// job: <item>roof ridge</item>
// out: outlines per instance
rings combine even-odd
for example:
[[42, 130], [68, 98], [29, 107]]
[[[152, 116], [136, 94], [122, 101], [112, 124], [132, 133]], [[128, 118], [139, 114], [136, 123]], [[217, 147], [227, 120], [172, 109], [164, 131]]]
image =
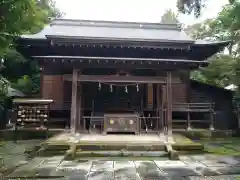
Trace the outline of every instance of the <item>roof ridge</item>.
[[68, 19], [54, 19], [50, 24], [50, 26], [58, 25], [67, 26], [86, 26], [109, 27], [128, 28], [134, 28], [153, 29], [161, 29], [174, 30], [181, 31], [182, 29], [180, 24], [176, 24], [158, 23], [140, 22], [131, 22], [117, 21], [113, 21], [95, 20], [86, 20]]

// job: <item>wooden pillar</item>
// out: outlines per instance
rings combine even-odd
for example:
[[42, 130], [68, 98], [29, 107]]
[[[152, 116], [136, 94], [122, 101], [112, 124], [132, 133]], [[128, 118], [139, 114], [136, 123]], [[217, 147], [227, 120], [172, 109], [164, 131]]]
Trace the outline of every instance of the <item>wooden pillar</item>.
[[162, 111], [160, 103], [161, 103], [160, 92], [160, 84], [157, 84], [156, 88], [156, 92], [157, 106], [157, 114], [158, 118], [157, 119], [157, 125], [158, 131], [162, 131], [163, 123], [163, 121], [162, 123], [163, 119], [161, 115], [162, 115]]
[[167, 72], [167, 89], [166, 87], [167, 91], [167, 126], [168, 136], [171, 137], [172, 135], [172, 74], [169, 70], [169, 72]]
[[213, 105], [211, 103], [210, 108], [210, 121], [211, 119], [210, 126], [210, 130], [213, 131], [214, 131], [214, 123], [215, 113]]
[[191, 130], [191, 126], [190, 117], [190, 107], [188, 103], [187, 108], [187, 130]]
[[78, 80], [79, 70], [75, 69], [73, 69], [72, 80], [72, 94], [71, 111], [71, 119], [70, 128], [72, 133], [76, 133], [77, 128], [78, 124], [78, 112], [77, 108], [78, 104], [78, 84], [77, 86], [78, 82], [77, 82]]
[[77, 111], [76, 114], [77, 118], [75, 119], [77, 120], [76, 125], [76, 131], [78, 132], [83, 129], [80, 129], [84, 127], [83, 126], [81, 122], [81, 112], [82, 106], [81, 101], [82, 103], [82, 96], [81, 98], [82, 93], [82, 89], [81, 84], [77, 83], [77, 96], [76, 111]]
[[147, 103], [148, 101], [147, 106], [149, 108], [153, 108], [153, 84], [147, 84], [147, 94], [148, 92], [147, 99]]

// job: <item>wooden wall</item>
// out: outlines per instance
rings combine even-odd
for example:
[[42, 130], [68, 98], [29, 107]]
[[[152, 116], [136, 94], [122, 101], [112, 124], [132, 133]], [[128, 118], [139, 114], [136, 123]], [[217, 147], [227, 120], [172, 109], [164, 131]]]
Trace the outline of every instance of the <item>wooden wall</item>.
[[[64, 82], [63, 77], [62, 75], [42, 75], [42, 81], [41, 79], [42, 84], [41, 93], [43, 98], [53, 99], [55, 101], [54, 102], [51, 108], [54, 109], [61, 109], [64, 105], [64, 103], [67, 104], [71, 102], [71, 82]], [[180, 79], [180, 83], [178, 84], [172, 84], [172, 102], [175, 103], [186, 103], [188, 100], [188, 77], [182, 78], [181, 78], [179, 73], [174, 73], [172, 79]], [[147, 106], [148, 108], [152, 108], [155, 101], [154, 98], [155, 91], [154, 90], [154, 86], [151, 84], [145, 86], [146, 88], [147, 97], [146, 98], [147, 102]], [[166, 102], [166, 87], [165, 85], [161, 85], [161, 90], [160, 97], [162, 93], [162, 98], [163, 102]]]
[[52, 105], [51, 104], [51, 108], [58, 109], [62, 107], [64, 101], [63, 97], [64, 99], [63, 93], [64, 89], [64, 85], [63, 76], [61, 75], [42, 75], [42, 81], [41, 79], [42, 84], [41, 93], [42, 98], [47, 99], [51, 99], [54, 101]]
[[235, 114], [233, 113], [233, 109], [232, 100], [233, 96], [232, 92], [224, 89], [202, 83], [195, 81], [191, 80], [190, 87], [190, 102], [193, 103], [215, 103], [215, 109], [216, 113], [215, 120], [215, 128], [218, 129], [233, 129], [237, 127], [237, 120]]
[[[189, 86], [188, 81], [189, 81], [189, 77], [186, 73], [182, 74], [177, 72], [172, 74], [172, 79], [178, 80], [181, 82], [177, 84], [172, 84], [172, 103], [187, 103], [188, 101], [189, 96], [188, 93]], [[163, 103], [166, 102], [166, 86], [164, 85], [162, 85], [162, 95]]]

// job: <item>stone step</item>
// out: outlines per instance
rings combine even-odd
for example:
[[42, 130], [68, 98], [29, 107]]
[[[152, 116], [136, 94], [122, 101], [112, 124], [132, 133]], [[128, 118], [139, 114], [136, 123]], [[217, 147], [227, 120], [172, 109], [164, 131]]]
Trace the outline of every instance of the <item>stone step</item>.
[[81, 157], [168, 157], [168, 153], [164, 151], [145, 151], [76, 151], [76, 155], [75, 156], [76, 158]]

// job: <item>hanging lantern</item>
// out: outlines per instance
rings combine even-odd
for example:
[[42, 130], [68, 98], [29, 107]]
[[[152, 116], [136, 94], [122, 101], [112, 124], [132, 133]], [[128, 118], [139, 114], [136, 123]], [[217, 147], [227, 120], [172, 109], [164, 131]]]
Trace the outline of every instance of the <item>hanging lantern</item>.
[[136, 88], [138, 93], [139, 91], [139, 87], [137, 83]]
[[128, 93], [128, 89], [126, 85], [125, 88], [125, 92]]
[[113, 85], [111, 83], [110, 88], [110, 92], [113, 92]]
[[101, 89], [101, 83], [99, 81], [98, 88], [100, 91]]

